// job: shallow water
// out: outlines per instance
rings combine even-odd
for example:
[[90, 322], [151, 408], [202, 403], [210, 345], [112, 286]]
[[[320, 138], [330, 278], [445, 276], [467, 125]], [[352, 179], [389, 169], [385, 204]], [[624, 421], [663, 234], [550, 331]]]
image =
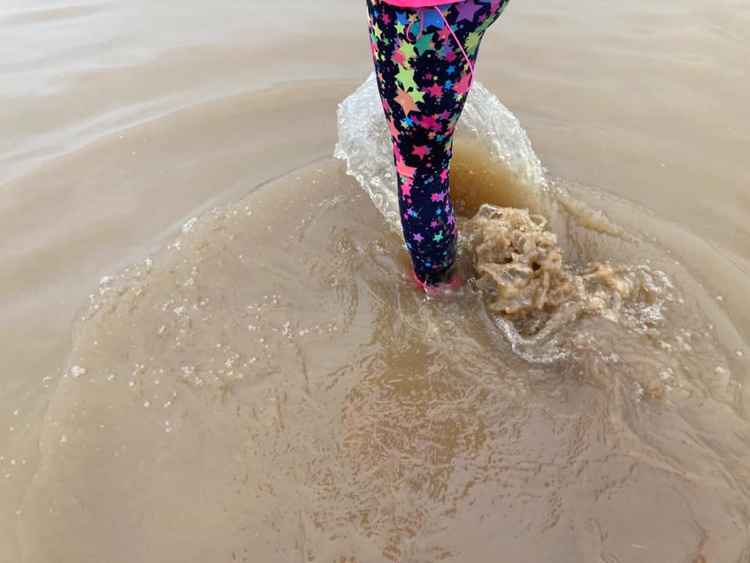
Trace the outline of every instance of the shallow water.
[[[747, 546], [747, 474], [743, 448], [750, 434], [727, 356], [705, 318], [683, 303], [643, 331], [591, 314], [555, 331], [555, 340], [569, 353], [553, 362], [523, 358], [495, 326], [480, 294], [468, 290], [444, 300], [426, 300], [413, 290], [398, 262], [400, 243], [360, 190], [329, 160], [268, 184], [241, 202], [187, 222], [177, 240], [116, 278], [104, 279], [77, 328], [68, 369], [56, 386], [40, 437], [41, 465], [26, 493], [20, 524], [24, 552], [30, 560], [92, 561], [106, 553], [111, 560], [338, 560], [493, 560], [499, 550], [515, 558], [572, 561], [594, 557], [684, 560], [739, 558]], [[119, 548], [125, 531], [138, 550]], [[261, 217], [279, 217], [272, 226]]]
[[[478, 76], [488, 88], [465, 117], [452, 181], [467, 216], [483, 203], [530, 208], [548, 219], [567, 266], [576, 274], [595, 262], [656, 276], [660, 292], [562, 317], [545, 325], [518, 325], [491, 310], [488, 294], [468, 288], [444, 301], [421, 298], [404, 278], [406, 261], [396, 233], [342, 163], [329, 158], [338, 140], [336, 107], [369, 73], [363, 9], [354, 2], [332, 1], [308, 7], [215, 4], [6, 3], [0, 11], [0, 44], [3, 48], [0, 118], [0, 257], [2, 261], [0, 448], [0, 561], [495, 561], [499, 557], [523, 561], [750, 561], [747, 385], [750, 312], [747, 307], [750, 211], [744, 162], [749, 85], [744, 58], [750, 12], [742, 2], [605, 5], [586, 1], [574, 11], [563, 2], [512, 4], [484, 45]], [[376, 120], [360, 111], [361, 125], [372, 134], [357, 140], [369, 165], [379, 165], [385, 146]], [[387, 171], [372, 170], [359, 180], [381, 179], [372, 194], [388, 194]], [[335, 9], [340, 28], [331, 30], [325, 7]], [[513, 111], [495, 105], [492, 91]]]

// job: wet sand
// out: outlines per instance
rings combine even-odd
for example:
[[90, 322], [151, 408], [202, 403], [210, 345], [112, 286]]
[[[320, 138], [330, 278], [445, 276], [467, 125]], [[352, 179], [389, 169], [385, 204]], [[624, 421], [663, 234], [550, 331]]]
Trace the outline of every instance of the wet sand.
[[[618, 325], [589, 317], [571, 328], [596, 342], [567, 363], [538, 367], [514, 353], [475, 294], [447, 304], [423, 303], [400, 276], [406, 260], [388, 226], [341, 164], [327, 160], [337, 140], [336, 107], [370, 72], [362, 6], [334, 1], [290, 17], [292, 6], [171, 5], [9, 4], [1, 10], [0, 202], [1, 318], [0, 487], [0, 561], [286, 561], [300, 559], [375, 561], [496, 560], [498, 552], [521, 561], [744, 561], [748, 556], [748, 425], [745, 405], [750, 314], [746, 304], [750, 263], [750, 201], [744, 168], [750, 87], [744, 56], [750, 12], [741, 2], [611, 6], [514, 3], [483, 45], [478, 77], [519, 117], [554, 185], [570, 196], [553, 226], [571, 257], [638, 263], [636, 248], [581, 226], [584, 202], [647, 242], [651, 259], [681, 263], [671, 276], [685, 305], [668, 318], [664, 339], [683, 360], [671, 368], [683, 387], [647, 401], [639, 393], [668, 361], [642, 342], [625, 338]], [[115, 299], [111, 316], [84, 312], [101, 279], [156, 255], [143, 298], [132, 288]], [[469, 151], [457, 162], [457, 183], [503, 200], [502, 173], [481, 152]], [[168, 248], [186, 220], [219, 205], [254, 212], [242, 222], [217, 212], [183, 235], [187, 255]], [[160, 307], [178, 296], [211, 300], [206, 324]], [[624, 362], [613, 367], [593, 353], [617, 350]], [[200, 260], [196, 293], [183, 286]], [[176, 331], [188, 327], [191, 340], [175, 345]], [[325, 7], [337, 13], [335, 30]]]

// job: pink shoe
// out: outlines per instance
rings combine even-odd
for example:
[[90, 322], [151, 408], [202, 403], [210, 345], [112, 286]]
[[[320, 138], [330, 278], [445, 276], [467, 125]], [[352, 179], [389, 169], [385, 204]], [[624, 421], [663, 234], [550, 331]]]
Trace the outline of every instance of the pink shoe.
[[431, 285], [422, 281], [417, 276], [416, 274], [412, 269], [411, 274], [412, 279], [423, 292], [429, 296], [433, 297], [442, 295], [446, 293], [458, 290], [463, 284], [464, 280], [459, 274], [453, 273], [448, 281], [435, 285]]

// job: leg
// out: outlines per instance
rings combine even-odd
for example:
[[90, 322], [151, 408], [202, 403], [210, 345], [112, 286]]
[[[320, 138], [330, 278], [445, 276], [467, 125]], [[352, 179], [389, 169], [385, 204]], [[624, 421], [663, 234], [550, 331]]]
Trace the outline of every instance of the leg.
[[439, 8], [452, 29], [434, 8], [412, 10], [394, 7], [376, 0], [368, 0], [371, 45], [381, 98], [392, 139], [398, 182], [401, 218], [404, 237], [417, 277], [428, 285], [442, 282], [454, 262], [456, 249], [456, 224], [449, 191], [449, 173], [452, 154], [453, 134], [471, 85], [470, 66], [463, 55], [465, 50], [473, 65], [484, 33], [500, 14], [508, 0], [471, 0]]

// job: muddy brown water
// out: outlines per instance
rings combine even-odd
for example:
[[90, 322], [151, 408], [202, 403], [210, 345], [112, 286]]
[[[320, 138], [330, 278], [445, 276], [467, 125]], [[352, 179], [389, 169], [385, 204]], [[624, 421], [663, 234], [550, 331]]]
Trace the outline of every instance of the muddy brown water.
[[341, 1], [299, 4], [11, 2], [0, 7], [0, 124], [0, 330], [0, 562], [160, 561], [374, 561], [737, 562], [750, 560], [750, 425], [747, 412], [750, 263], [750, 202], [745, 170], [749, 84], [745, 59], [750, 13], [743, 1], [613, 5], [596, 2], [513, 3], [483, 45], [478, 77], [519, 119], [547, 171], [543, 197], [468, 136], [458, 143], [453, 182], [466, 215], [485, 203], [534, 208], [546, 216], [570, 267], [582, 273], [588, 264], [603, 261], [652, 275], [657, 290], [589, 313], [564, 316], [544, 330], [525, 331], [492, 311], [483, 294], [470, 288], [443, 300], [418, 296], [405, 278], [406, 258], [397, 235], [341, 161], [330, 158], [338, 139], [336, 109], [369, 73], [363, 6]]

